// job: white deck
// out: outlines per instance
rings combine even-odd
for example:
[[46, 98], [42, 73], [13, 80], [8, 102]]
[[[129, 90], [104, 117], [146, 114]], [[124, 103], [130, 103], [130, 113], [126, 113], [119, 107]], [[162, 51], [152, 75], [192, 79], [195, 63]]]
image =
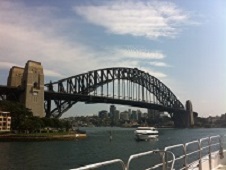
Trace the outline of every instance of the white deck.
[[213, 170], [226, 170], [226, 150], [224, 150], [223, 154], [224, 152], [224, 158], [220, 159], [219, 155], [218, 157], [215, 161], [215, 158], [213, 161], [215, 166], [214, 166]]
[[[222, 158], [219, 153], [219, 152], [212, 153], [211, 159], [211, 163], [210, 164], [209, 157], [207, 156], [202, 158], [201, 165], [202, 170], [226, 170], [226, 150], [223, 151], [224, 157]], [[199, 170], [199, 163], [200, 162], [196, 161], [191, 165], [190, 166], [188, 170]]]
[[218, 167], [213, 170], [226, 170], [226, 165], [219, 165]]

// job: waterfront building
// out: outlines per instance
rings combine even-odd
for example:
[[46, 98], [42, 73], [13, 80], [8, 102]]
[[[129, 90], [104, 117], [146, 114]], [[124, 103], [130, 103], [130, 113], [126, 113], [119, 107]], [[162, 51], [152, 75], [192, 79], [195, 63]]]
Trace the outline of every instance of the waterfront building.
[[224, 114], [222, 114], [221, 117], [222, 120], [226, 120], [226, 113]]
[[9, 112], [6, 112], [0, 111], [0, 131], [10, 131], [11, 129], [11, 117]]
[[115, 110], [113, 117], [113, 119], [115, 123], [119, 121], [120, 117], [120, 113], [119, 110]]
[[148, 113], [144, 113], [142, 114], [142, 118], [143, 118], [147, 119], [148, 117]]
[[206, 119], [208, 119], [208, 123], [210, 124], [214, 124], [221, 118], [219, 116], [213, 117], [210, 116]]
[[137, 111], [132, 111], [132, 113], [130, 119], [133, 120], [138, 120], [138, 116]]
[[158, 119], [160, 116], [160, 111], [151, 109], [148, 109], [148, 118], [154, 120], [154, 119]]
[[131, 117], [132, 111], [131, 109], [128, 109], [129, 119]]
[[136, 114], [136, 110], [133, 110], [131, 111], [130, 120], [134, 120], [133, 119]]
[[125, 112], [121, 112], [120, 115], [120, 119], [123, 120], [129, 120], [129, 112], [127, 111], [123, 111]]
[[114, 114], [114, 113], [116, 110], [116, 109], [115, 105], [110, 105], [110, 117], [112, 118]]
[[100, 119], [101, 118], [102, 119], [103, 118], [107, 118], [108, 114], [109, 113], [105, 110], [101, 110], [103, 111], [99, 111], [98, 115]]
[[138, 108], [137, 113], [137, 120], [140, 121], [142, 116], [142, 113]]

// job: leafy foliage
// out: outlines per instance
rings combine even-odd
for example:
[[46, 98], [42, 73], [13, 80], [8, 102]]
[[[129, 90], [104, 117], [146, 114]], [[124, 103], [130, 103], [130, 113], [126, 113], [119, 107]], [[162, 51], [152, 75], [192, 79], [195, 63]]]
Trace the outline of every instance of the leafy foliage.
[[33, 114], [31, 110], [27, 108], [22, 104], [17, 102], [7, 101], [0, 101], [0, 110], [5, 111], [7, 111], [11, 113], [12, 122], [11, 123], [11, 128], [12, 130], [16, 130], [20, 132], [26, 132], [24, 131], [32, 132], [36, 132], [45, 127], [58, 128], [64, 128], [68, 131], [71, 126], [70, 123], [67, 121], [63, 121], [63, 122], [58, 119], [54, 118], [41, 118], [33, 116]]
[[27, 119], [31, 118], [33, 115], [33, 113], [22, 104], [17, 102], [5, 101], [0, 101], [0, 106], [1, 110], [10, 112], [12, 118], [11, 127], [14, 130], [18, 130], [23, 129], [23, 127]]

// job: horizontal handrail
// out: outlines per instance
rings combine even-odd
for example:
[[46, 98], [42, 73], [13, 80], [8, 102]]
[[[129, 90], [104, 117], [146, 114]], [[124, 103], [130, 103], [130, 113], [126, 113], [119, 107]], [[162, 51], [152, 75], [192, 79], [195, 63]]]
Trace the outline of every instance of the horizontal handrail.
[[96, 163], [84, 166], [79, 168], [71, 169], [72, 170], [88, 170], [97, 168], [112, 164], [119, 163], [121, 164], [122, 170], [125, 170], [125, 166], [124, 162], [120, 159], [116, 159], [112, 160], [103, 162]]
[[184, 153], [183, 155], [176, 157], [175, 156], [175, 161], [181, 160], [181, 159], [185, 158], [186, 152], [185, 153], [185, 148], [184, 144], [176, 144], [178, 145], [174, 145], [165, 147], [164, 151], [165, 150], [166, 151], [178, 148], [182, 148]]
[[[159, 153], [163, 158], [165, 160], [164, 158], [167, 153], [171, 154], [172, 156], [171, 165], [170, 170], [172, 170], [174, 166], [175, 159], [175, 155], [171, 152], [170, 151], [166, 151], [154, 150], [155, 151], [151, 151], [135, 154], [130, 156], [127, 164], [127, 170], [131, 169], [130, 168], [130, 164], [133, 159], [144, 156], [149, 155], [155, 153], [153, 154]], [[165, 161], [162, 162], [162, 163], [155, 165], [145, 170], [150, 170], [155, 169], [159, 167], [164, 165]]]
[[[199, 153], [199, 159], [197, 160], [198, 162], [199, 170], [202, 170], [202, 168], [201, 164], [203, 156], [202, 157], [201, 153], [204, 149], [208, 149], [208, 154], [205, 156], [208, 156], [209, 164], [210, 167], [212, 167], [211, 159], [211, 155], [212, 151], [211, 149], [215, 146], [220, 146], [220, 152], [221, 154], [223, 149], [222, 146], [221, 136], [219, 135], [215, 135], [217, 136], [214, 136], [202, 138], [199, 140], [192, 141], [184, 144], [179, 144], [165, 147], [165, 151], [171, 150], [177, 148], [182, 148], [183, 150], [183, 154], [175, 158], [175, 161], [179, 160], [184, 159], [184, 163], [182, 168], [180, 169], [186, 169], [189, 167], [193, 166], [194, 162], [188, 165], [187, 158], [187, 157], [192, 155], [196, 153]], [[192, 145], [197, 144], [198, 148], [198, 149], [192, 151], [188, 153], [187, 149], [189, 145]], [[205, 142], [207, 142], [206, 146], [201, 145]], [[219, 139], [218, 141], [214, 141], [214, 139]]]
[[167, 150], [179, 147], [184, 147], [184, 144], [176, 144], [178, 145], [174, 145], [165, 147], [165, 149], [163, 150], [167, 151]]

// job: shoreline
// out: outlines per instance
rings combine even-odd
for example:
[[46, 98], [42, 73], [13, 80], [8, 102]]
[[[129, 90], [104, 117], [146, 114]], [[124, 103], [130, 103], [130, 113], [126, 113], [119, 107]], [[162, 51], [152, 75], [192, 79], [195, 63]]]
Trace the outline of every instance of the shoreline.
[[58, 135], [60, 134], [53, 135], [55, 134], [47, 135], [41, 135], [43, 134], [37, 135], [39, 134], [32, 136], [34, 135], [28, 134], [8, 134], [0, 135], [0, 142], [28, 142], [45, 141], [61, 141], [66, 140], [64, 141], [75, 140], [86, 139], [87, 137], [87, 135], [85, 134], [81, 134], [75, 133], [77, 134], [66, 134]]

